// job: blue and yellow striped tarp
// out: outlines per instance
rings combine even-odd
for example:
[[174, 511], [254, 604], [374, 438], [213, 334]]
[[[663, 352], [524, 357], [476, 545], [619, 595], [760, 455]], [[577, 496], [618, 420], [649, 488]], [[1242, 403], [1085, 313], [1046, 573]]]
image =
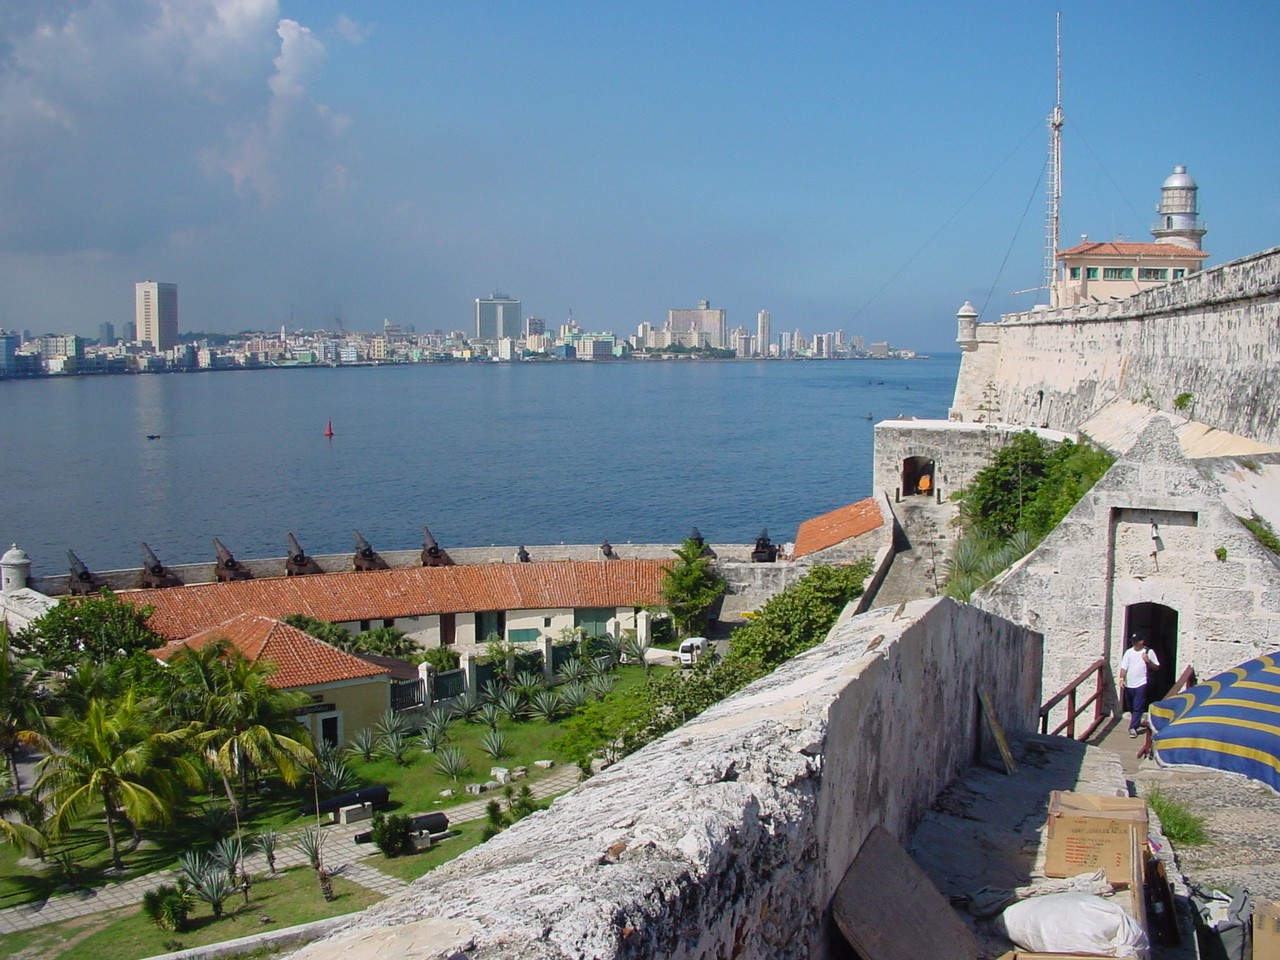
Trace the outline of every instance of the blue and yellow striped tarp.
[[1155, 733], [1153, 743], [1160, 763], [1192, 764], [1236, 772], [1265, 783], [1280, 793], [1280, 652], [1253, 659], [1150, 707], [1150, 720]]

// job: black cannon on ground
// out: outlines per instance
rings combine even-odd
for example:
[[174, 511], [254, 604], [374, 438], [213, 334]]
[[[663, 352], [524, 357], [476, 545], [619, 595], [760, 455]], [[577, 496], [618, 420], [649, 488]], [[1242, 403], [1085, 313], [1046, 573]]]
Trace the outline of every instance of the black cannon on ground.
[[755, 546], [751, 554], [751, 563], [771, 563], [776, 562], [779, 548], [771, 542], [767, 529], [762, 530], [760, 535], [756, 539]]
[[67, 554], [70, 566], [70, 572], [68, 588], [70, 595], [85, 596], [99, 592], [102, 585], [99, 580], [76, 555], [73, 551], [68, 550]]
[[303, 815], [311, 816], [332, 813], [343, 807], [366, 803], [371, 804], [375, 809], [389, 804], [389, 789], [382, 785], [373, 785], [339, 795], [316, 804], [304, 805], [301, 811]]

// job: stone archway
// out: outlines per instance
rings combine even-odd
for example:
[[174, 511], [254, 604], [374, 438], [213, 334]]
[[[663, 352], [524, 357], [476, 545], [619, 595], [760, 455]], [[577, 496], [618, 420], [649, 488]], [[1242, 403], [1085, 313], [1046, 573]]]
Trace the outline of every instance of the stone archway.
[[1164, 697], [1177, 678], [1179, 669], [1177, 658], [1179, 613], [1175, 608], [1153, 602], [1142, 602], [1129, 605], [1125, 611], [1125, 650], [1130, 646], [1130, 638], [1135, 632], [1143, 635], [1161, 666], [1149, 678], [1152, 702]]
[[910, 496], [918, 494], [928, 496], [936, 489], [935, 476], [935, 464], [932, 459], [921, 456], [914, 456], [903, 459], [901, 474], [901, 491], [904, 496]]

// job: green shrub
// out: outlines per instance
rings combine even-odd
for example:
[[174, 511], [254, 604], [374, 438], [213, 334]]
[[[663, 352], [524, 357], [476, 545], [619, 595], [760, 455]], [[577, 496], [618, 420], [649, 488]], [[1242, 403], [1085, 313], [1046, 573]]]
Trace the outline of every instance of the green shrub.
[[409, 816], [394, 814], [387, 816], [380, 813], [374, 816], [372, 823], [372, 840], [385, 857], [390, 858], [413, 852], [414, 844], [412, 833], [412, 820]]
[[445, 746], [437, 753], [436, 760], [437, 769], [443, 774], [455, 782], [469, 770], [470, 764], [464, 753], [458, 746]]
[[190, 914], [196, 903], [185, 877], [180, 877], [176, 885], [163, 884], [144, 893], [142, 903], [144, 912], [159, 929], [171, 932], [182, 932], [186, 929]]
[[1269, 523], [1259, 515], [1255, 514], [1250, 518], [1238, 517], [1241, 522], [1248, 529], [1262, 546], [1273, 553], [1280, 554], [1280, 541]]
[[491, 729], [485, 733], [481, 740], [481, 747], [483, 751], [495, 760], [500, 759], [510, 754], [510, 746], [507, 737], [501, 732], [495, 729]]
[[419, 662], [427, 663], [436, 673], [444, 673], [457, 669], [460, 664], [460, 655], [450, 647], [441, 646], [425, 650], [419, 657]]

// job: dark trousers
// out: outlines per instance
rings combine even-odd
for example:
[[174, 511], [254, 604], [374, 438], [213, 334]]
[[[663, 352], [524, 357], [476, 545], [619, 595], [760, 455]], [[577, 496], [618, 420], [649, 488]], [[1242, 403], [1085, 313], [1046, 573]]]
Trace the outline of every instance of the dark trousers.
[[1145, 684], [1138, 687], [1125, 687], [1125, 698], [1131, 713], [1129, 729], [1134, 730], [1138, 728], [1144, 713], [1149, 705], [1149, 685]]

